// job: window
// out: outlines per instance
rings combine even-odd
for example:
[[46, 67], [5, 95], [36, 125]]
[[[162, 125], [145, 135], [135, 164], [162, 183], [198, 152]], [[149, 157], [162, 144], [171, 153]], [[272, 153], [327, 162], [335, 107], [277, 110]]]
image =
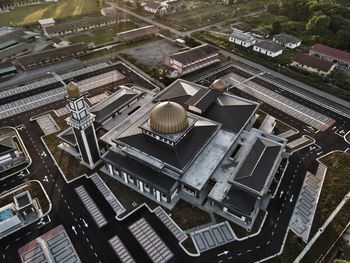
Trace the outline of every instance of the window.
[[70, 101], [69, 106], [71, 110], [75, 110], [75, 105], [72, 101], [71, 103]]
[[85, 110], [81, 112], [80, 113], [80, 118], [82, 119], [86, 117], [86, 111]]
[[81, 100], [79, 100], [77, 104], [77, 106], [79, 110], [83, 108], [84, 106], [83, 101]]
[[73, 117], [74, 119], [78, 119], [78, 115], [74, 112], [73, 113]]

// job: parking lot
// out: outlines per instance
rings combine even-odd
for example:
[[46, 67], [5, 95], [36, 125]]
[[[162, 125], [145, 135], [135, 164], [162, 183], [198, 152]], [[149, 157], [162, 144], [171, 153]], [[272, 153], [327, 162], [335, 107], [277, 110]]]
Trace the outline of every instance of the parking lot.
[[128, 227], [128, 228], [154, 263], [164, 263], [169, 261], [174, 255], [163, 241], [144, 218], [141, 218], [133, 224]]
[[109, 240], [109, 242], [115, 252], [118, 256], [122, 263], [134, 263], [135, 261], [129, 252], [121, 241], [118, 236], [114, 236], [113, 238]]
[[60, 128], [59, 127], [50, 114], [46, 114], [36, 118], [36, 120], [40, 127], [43, 131], [45, 135], [48, 135], [56, 132], [60, 130]]
[[254, 97], [263, 102], [268, 104], [301, 121], [305, 123], [318, 130], [325, 131], [336, 121], [324, 115], [298, 103], [287, 98], [273, 91], [243, 77], [235, 73], [229, 73], [222, 78], [225, 82], [229, 83], [238, 89]]

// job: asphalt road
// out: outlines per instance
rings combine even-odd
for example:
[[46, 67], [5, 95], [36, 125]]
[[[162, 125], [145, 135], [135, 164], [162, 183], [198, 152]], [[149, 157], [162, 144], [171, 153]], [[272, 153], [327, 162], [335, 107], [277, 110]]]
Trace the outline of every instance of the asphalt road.
[[[114, 262], [119, 260], [107, 242], [109, 238], [117, 234], [138, 262], [148, 262], [148, 257], [140, 246], [127, 229], [127, 226], [144, 216], [169, 247], [175, 255], [171, 262], [243, 262], [253, 262], [267, 257], [279, 252], [288, 227], [289, 221], [306, 172], [312, 168], [320, 150], [324, 153], [337, 149], [345, 150], [348, 146], [340, 135], [336, 135], [342, 130], [348, 131], [350, 127], [349, 120], [318, 105], [313, 104], [288, 92], [282, 91], [284, 95], [321, 112], [335, 119], [337, 123], [325, 132], [305, 132], [306, 125], [297, 120], [293, 119], [293, 126], [301, 131], [299, 135], [306, 134], [315, 138], [317, 144], [321, 147], [309, 153], [309, 147], [292, 155], [289, 160], [289, 164], [277, 193], [284, 192], [280, 199], [279, 194], [271, 200], [267, 209], [268, 217], [259, 235], [242, 241], [236, 241], [203, 253], [200, 257], [192, 258], [186, 255], [178, 245], [177, 241], [161, 222], [145, 208], [139, 210], [124, 221], [119, 222], [114, 219], [115, 214], [89, 179], [82, 178], [70, 184], [66, 184], [49, 156], [45, 157], [40, 155], [45, 150], [40, 140], [42, 133], [37, 123], [29, 121], [30, 117], [49, 110], [62, 107], [67, 103], [63, 100], [2, 120], [1, 125], [17, 126], [23, 124], [25, 128], [19, 132], [33, 160], [33, 164], [29, 168], [30, 174], [28, 178], [32, 180], [41, 180], [52, 202], [52, 209], [50, 213], [51, 222], [41, 227], [35, 223], [11, 235], [0, 240], [0, 262], [20, 262], [17, 252], [18, 248], [57, 225], [63, 224], [83, 262]], [[107, 225], [99, 229], [85, 208], [73, 188], [84, 185], [108, 221]], [[264, 103], [261, 109], [291, 124], [291, 118]], [[0, 182], [0, 189], [5, 190], [21, 182], [23, 178], [13, 177]], [[126, 81], [133, 82], [144, 81], [138, 77], [130, 75]], [[42, 181], [45, 176], [49, 177], [49, 182]], [[89, 227], [85, 227], [81, 218], [87, 222]], [[217, 256], [224, 251], [229, 251], [226, 255]], [[100, 93], [102, 89], [90, 93], [95, 94]], [[75, 227], [77, 234], [71, 228]], [[276, 89], [272, 85], [270, 89]]]

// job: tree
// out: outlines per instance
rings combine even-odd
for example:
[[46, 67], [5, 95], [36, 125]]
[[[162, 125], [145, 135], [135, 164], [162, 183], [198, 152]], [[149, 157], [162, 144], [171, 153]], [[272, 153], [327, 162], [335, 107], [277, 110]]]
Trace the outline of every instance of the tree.
[[274, 21], [272, 25], [272, 33], [274, 34], [278, 34], [282, 32], [282, 26], [280, 22], [278, 21]]
[[274, 3], [272, 3], [267, 6], [267, 11], [272, 14], [274, 15], [278, 15], [280, 13], [280, 9], [278, 4]]
[[328, 15], [316, 15], [311, 18], [306, 25], [306, 29], [309, 31], [319, 34], [326, 33], [328, 30], [329, 32], [329, 28], [331, 21], [330, 17], [326, 16]]

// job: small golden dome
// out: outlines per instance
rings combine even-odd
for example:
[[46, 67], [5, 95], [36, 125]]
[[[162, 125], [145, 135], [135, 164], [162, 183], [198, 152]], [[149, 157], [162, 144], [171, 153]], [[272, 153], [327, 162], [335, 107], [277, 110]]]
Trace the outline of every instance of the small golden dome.
[[221, 79], [218, 79], [216, 80], [212, 83], [210, 87], [211, 89], [223, 92], [228, 86], [226, 82]]
[[66, 86], [68, 96], [72, 98], [77, 97], [81, 96], [80, 95], [80, 93], [79, 88], [77, 84], [73, 82], [70, 82], [67, 86], [67, 88]]
[[183, 107], [177, 103], [168, 101], [169, 102], [161, 102], [154, 107], [151, 111], [149, 121], [150, 127], [157, 132], [167, 134], [171, 134], [178, 133], [184, 130], [188, 125], [187, 113]]

